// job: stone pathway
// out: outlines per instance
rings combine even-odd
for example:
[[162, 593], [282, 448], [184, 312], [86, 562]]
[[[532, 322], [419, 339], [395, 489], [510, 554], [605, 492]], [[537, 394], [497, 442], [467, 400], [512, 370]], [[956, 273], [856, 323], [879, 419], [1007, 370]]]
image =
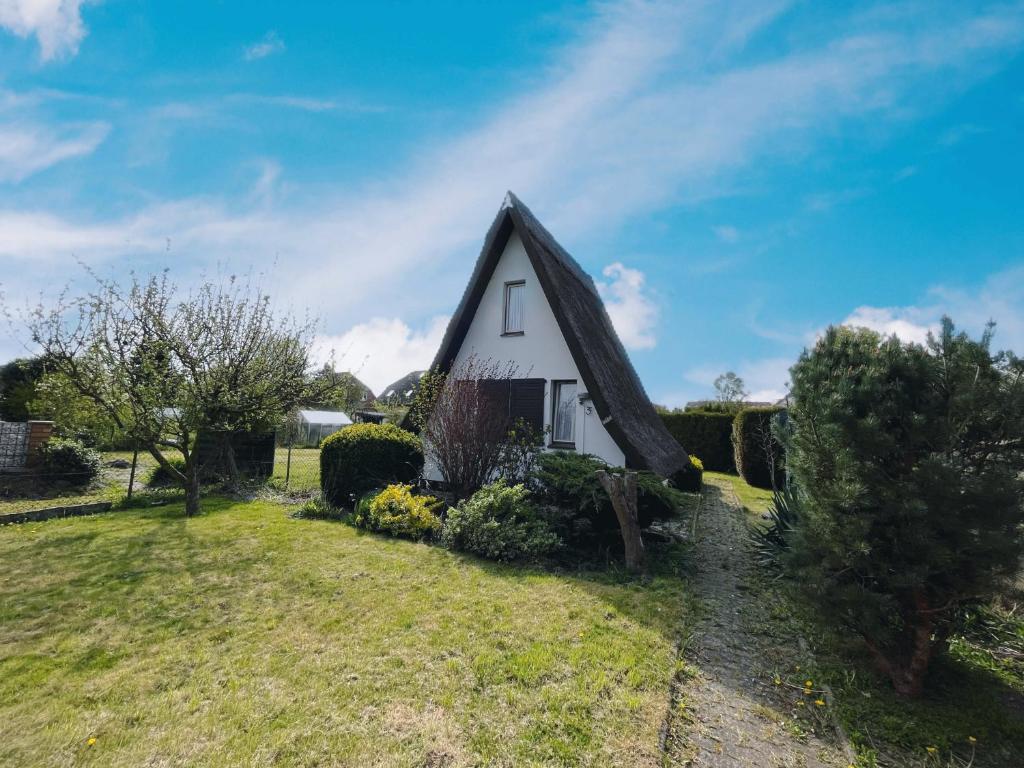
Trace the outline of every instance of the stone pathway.
[[805, 709], [814, 707], [813, 699], [785, 684], [776, 684], [776, 674], [792, 680], [801, 661], [800, 639], [780, 629], [784, 622], [772, 621], [772, 610], [784, 610], [770, 589], [762, 589], [764, 577], [753, 562], [744, 512], [728, 482], [708, 480], [697, 524], [691, 585], [705, 612], [684, 648], [683, 659], [688, 665], [676, 687], [666, 738], [666, 765], [708, 768], [845, 768], [849, 762], [830, 741], [814, 732], [830, 734], [823, 712], [812, 712], [810, 717], [794, 717], [801, 700]]

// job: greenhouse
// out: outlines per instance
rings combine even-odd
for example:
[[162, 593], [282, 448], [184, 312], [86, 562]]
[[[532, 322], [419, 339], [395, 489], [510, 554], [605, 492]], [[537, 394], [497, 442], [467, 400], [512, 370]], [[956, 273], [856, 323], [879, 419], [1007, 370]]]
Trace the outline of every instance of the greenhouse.
[[344, 413], [340, 411], [312, 410], [303, 409], [298, 411], [298, 425], [296, 440], [296, 444], [312, 447], [317, 447], [323, 438], [353, 423], [351, 419]]

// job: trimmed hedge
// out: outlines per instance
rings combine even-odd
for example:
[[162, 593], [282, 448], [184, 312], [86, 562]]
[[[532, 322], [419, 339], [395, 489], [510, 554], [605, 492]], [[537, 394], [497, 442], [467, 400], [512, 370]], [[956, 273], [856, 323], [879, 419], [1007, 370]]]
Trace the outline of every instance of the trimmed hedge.
[[734, 414], [718, 411], [689, 411], [681, 413], [661, 413], [661, 417], [669, 432], [687, 452], [699, 456], [706, 470], [732, 473], [736, 471], [732, 438]]
[[349, 506], [354, 498], [371, 489], [395, 483], [407, 483], [416, 479], [422, 471], [424, 460], [421, 441], [414, 435], [392, 424], [361, 423], [348, 426], [326, 437], [321, 444], [321, 489], [323, 497], [333, 506]]
[[[774, 487], [781, 487], [784, 483], [784, 461], [783, 448], [771, 433], [772, 420], [787, 409], [780, 407], [755, 407], [741, 410], [736, 414], [733, 425], [733, 441], [737, 473], [750, 485], [761, 488], [773, 488], [772, 475], [774, 471]], [[769, 440], [775, 454], [773, 463], [768, 454]]]

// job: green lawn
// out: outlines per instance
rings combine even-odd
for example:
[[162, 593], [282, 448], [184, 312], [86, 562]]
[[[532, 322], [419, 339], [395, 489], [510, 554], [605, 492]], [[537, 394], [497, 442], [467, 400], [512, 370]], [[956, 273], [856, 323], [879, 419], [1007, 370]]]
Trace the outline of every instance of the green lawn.
[[320, 448], [304, 448], [296, 447], [292, 448], [290, 466], [289, 471], [288, 449], [284, 447], [277, 447], [275, 454], [274, 471], [272, 477], [277, 485], [283, 487], [287, 476], [287, 489], [292, 492], [301, 493], [319, 491], [320, 475]]
[[278, 504], [207, 499], [203, 516], [185, 520], [178, 505], [0, 528], [0, 722], [0, 765], [303, 765], [381, 766], [540, 765], [659, 765], [658, 735], [676, 662], [673, 644], [685, 621], [685, 585], [673, 571], [640, 582], [610, 574], [561, 574], [487, 563], [428, 546], [364, 534], [337, 522], [294, 519]]
[[768, 510], [772, 497], [772, 491], [753, 487], [737, 475], [717, 472], [705, 472], [706, 476], [729, 482], [740, 503], [747, 512], [752, 523], [757, 524], [762, 523], [761, 515]]

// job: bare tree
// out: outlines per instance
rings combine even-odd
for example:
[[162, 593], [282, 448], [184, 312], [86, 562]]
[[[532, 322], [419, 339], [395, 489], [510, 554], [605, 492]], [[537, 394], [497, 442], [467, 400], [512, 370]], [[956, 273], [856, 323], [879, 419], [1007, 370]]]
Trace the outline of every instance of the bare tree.
[[509, 382], [516, 376], [517, 368], [513, 363], [498, 363], [471, 355], [449, 373], [438, 388], [423, 428], [423, 439], [427, 453], [450, 490], [459, 498], [466, 498], [474, 491], [495, 478], [505, 456], [511, 426], [508, 409]]
[[[205, 282], [196, 292], [181, 296], [165, 274], [142, 281], [133, 276], [127, 287], [97, 277], [95, 290], [75, 299], [62, 296], [54, 307], [38, 306], [27, 320], [31, 336], [51, 361], [52, 368], [67, 377], [77, 391], [94, 402], [131, 438], [137, 441], [186, 493], [186, 515], [198, 513], [201, 471], [195, 449], [196, 435], [207, 430], [219, 437], [233, 482], [239, 476], [228, 436], [234, 431], [270, 428], [309, 394], [310, 349], [316, 322], [275, 314], [268, 297], [249, 283], [241, 283], [233, 277], [222, 283]], [[179, 451], [185, 462], [182, 470], [171, 463], [168, 451]]]
[[743, 379], [733, 372], [729, 371], [718, 376], [714, 382], [714, 387], [716, 391], [716, 398], [721, 402], [728, 404], [734, 404], [742, 402], [748, 396]]

